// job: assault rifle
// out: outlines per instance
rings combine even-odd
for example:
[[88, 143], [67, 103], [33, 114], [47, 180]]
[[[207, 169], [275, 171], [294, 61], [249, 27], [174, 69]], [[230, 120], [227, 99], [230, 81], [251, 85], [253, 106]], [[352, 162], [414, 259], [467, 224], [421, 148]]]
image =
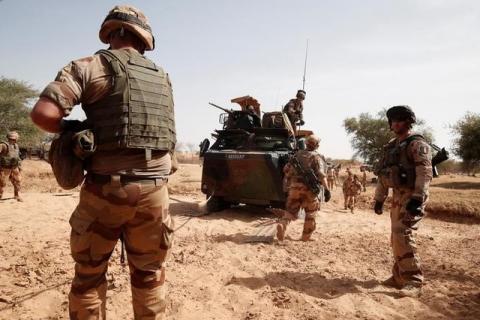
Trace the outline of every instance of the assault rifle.
[[433, 176], [436, 177], [439, 175], [436, 166], [449, 158], [449, 154], [446, 150], [445, 148], [441, 148], [434, 144], [431, 144], [432, 148], [437, 152], [435, 156], [433, 156], [432, 161], [432, 166]]
[[306, 170], [300, 163], [298, 159], [294, 156], [290, 157], [290, 162], [299, 175], [301, 175], [304, 181], [307, 186], [315, 195], [319, 195], [321, 192], [320, 182], [311, 168], [310, 168]]

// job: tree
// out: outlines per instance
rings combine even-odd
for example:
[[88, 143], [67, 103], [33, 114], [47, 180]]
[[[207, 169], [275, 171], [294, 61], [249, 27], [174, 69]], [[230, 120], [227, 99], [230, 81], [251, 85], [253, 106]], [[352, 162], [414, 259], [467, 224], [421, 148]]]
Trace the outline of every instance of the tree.
[[466, 170], [474, 173], [476, 169], [480, 166], [480, 114], [477, 114], [468, 112], [465, 116], [452, 126], [452, 130], [456, 137], [454, 141], [453, 153], [458, 156], [463, 160], [464, 167]]
[[34, 98], [38, 97], [38, 93], [27, 83], [13, 79], [9, 79], [1, 77], [0, 80], [0, 140], [3, 140], [8, 131], [14, 130], [20, 133], [21, 145], [32, 147], [40, 142], [44, 135], [30, 120], [30, 110], [29, 106]]
[[[360, 157], [367, 163], [374, 166], [381, 157], [383, 152], [383, 146], [389, 142], [394, 136], [389, 127], [385, 109], [373, 116], [369, 113], [362, 113], [357, 117], [345, 118], [343, 125], [348, 135], [351, 135], [351, 144], [354, 151], [353, 157]], [[433, 140], [431, 133], [424, 126], [424, 121], [418, 119], [414, 129], [425, 137], [429, 143]]]

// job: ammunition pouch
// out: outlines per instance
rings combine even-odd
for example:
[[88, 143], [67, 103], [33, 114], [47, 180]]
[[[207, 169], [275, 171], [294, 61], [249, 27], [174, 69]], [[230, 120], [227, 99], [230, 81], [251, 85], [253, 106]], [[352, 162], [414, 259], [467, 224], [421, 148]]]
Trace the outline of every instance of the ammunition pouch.
[[397, 188], [401, 187], [406, 188], [415, 188], [415, 181], [416, 175], [414, 169], [408, 169], [398, 165], [394, 165], [389, 167], [381, 169], [379, 175], [382, 179], [382, 181], [386, 187], [391, 188]]
[[0, 157], [0, 167], [5, 168], [15, 168], [19, 166], [20, 166], [21, 159], [13, 157], [9, 157], [5, 156], [6, 157]]

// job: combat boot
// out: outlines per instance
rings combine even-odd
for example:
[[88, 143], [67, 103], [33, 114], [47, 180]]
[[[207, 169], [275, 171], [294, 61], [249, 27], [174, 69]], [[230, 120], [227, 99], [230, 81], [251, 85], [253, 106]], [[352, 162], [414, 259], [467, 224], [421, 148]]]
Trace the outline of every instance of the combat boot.
[[385, 286], [394, 288], [399, 289], [400, 289], [400, 285], [397, 282], [393, 276], [392, 276], [387, 279], [381, 282], [381, 284]]
[[18, 202], [23, 202], [23, 200], [20, 196], [18, 192], [15, 192], [14, 197]]
[[285, 236], [285, 230], [284, 226], [280, 223], [278, 223], [277, 226], [277, 238], [279, 241], [283, 241]]
[[398, 293], [399, 296], [402, 297], [407, 297], [416, 298], [420, 296], [422, 287], [421, 284], [411, 283], [407, 283]]
[[301, 241], [302, 241], [306, 242], [311, 240], [311, 234], [302, 234]]

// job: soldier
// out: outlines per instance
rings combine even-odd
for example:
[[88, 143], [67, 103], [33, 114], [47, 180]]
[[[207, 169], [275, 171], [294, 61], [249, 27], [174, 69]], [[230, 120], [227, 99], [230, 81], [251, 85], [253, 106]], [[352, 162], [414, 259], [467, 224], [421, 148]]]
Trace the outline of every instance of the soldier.
[[422, 136], [411, 132], [412, 124], [416, 122], [415, 113], [407, 106], [394, 106], [387, 111], [387, 116], [390, 128], [395, 134], [396, 138], [392, 139], [384, 148], [384, 153], [380, 162], [379, 179], [376, 189], [374, 212], [381, 215], [383, 211], [383, 204], [388, 195], [389, 188], [393, 189], [392, 203], [390, 215], [391, 219], [391, 242], [394, 259], [394, 264], [391, 277], [382, 283], [400, 289], [400, 296], [416, 296], [420, 294], [423, 281], [423, 275], [420, 264], [413, 232], [418, 229], [418, 225], [424, 214], [424, 210], [428, 199], [428, 190], [432, 175], [432, 171], [430, 147]]
[[[287, 181], [288, 195], [286, 205], [286, 210], [289, 214], [281, 219], [277, 225], [277, 236], [278, 240], [283, 241], [287, 227], [290, 221], [298, 218], [298, 212], [302, 207], [305, 211], [305, 219], [301, 241], [309, 241], [316, 227], [315, 216], [320, 207], [320, 202], [316, 195], [306, 183], [301, 173], [297, 171], [290, 162], [284, 168], [285, 180]], [[305, 172], [312, 170], [315, 175], [325, 189], [324, 190], [325, 201], [329, 201], [330, 197], [330, 193], [325, 178], [325, 162], [321, 155], [316, 152], [320, 139], [313, 135], [309, 135], [306, 140], [306, 150], [300, 150], [294, 155]]]
[[283, 112], [287, 114], [288, 117], [293, 128], [296, 130], [297, 125], [301, 126], [304, 125], [303, 116], [303, 102], [307, 93], [303, 90], [298, 90], [295, 99], [291, 99], [283, 108]]
[[0, 199], [2, 198], [4, 189], [6, 186], [6, 182], [7, 178], [10, 180], [14, 187], [14, 197], [17, 201], [22, 202], [23, 200], [19, 194], [21, 187], [21, 161], [19, 147], [17, 143], [19, 136], [17, 132], [11, 130], [6, 136], [8, 142], [0, 142]]
[[362, 173], [362, 180], [363, 192], [366, 192], [367, 178], [366, 169], [364, 168], [361, 169]]
[[353, 213], [354, 213], [355, 204], [356, 202], [356, 198], [360, 193], [362, 189], [362, 186], [359, 180], [357, 175], [349, 174], [343, 185], [344, 201], [344, 208], [345, 210], [350, 209], [352, 214]]
[[171, 170], [171, 156], [176, 142], [173, 95], [168, 75], [157, 65], [143, 55], [144, 50], [154, 50], [154, 38], [146, 16], [139, 10], [131, 6], [115, 6], [108, 14], [102, 24], [99, 33], [100, 40], [110, 46], [108, 50], [100, 50], [95, 55], [72, 62], [61, 70], [54, 81], [45, 88], [31, 113], [32, 121], [45, 131], [54, 132], [77, 129], [78, 122], [62, 120], [64, 116], [69, 114], [73, 106], [80, 103], [87, 116], [87, 122], [95, 133], [96, 150], [86, 164], [87, 176], [80, 192], [80, 200], [70, 219], [71, 231], [71, 252], [76, 263], [74, 276], [69, 297], [69, 311], [71, 319], [105, 319], [105, 307], [107, 286], [106, 275], [109, 259], [121, 235], [125, 244], [130, 272], [134, 319], [163, 319], [166, 307], [165, 294], [165, 263], [173, 241], [173, 222], [168, 210], [167, 178]]
[[339, 183], [339, 177], [341, 165], [340, 164], [336, 166], [334, 170], [335, 184], [337, 187]]
[[329, 190], [333, 190], [335, 179], [335, 172], [333, 166], [334, 165], [329, 165], [327, 169], [327, 183]]

